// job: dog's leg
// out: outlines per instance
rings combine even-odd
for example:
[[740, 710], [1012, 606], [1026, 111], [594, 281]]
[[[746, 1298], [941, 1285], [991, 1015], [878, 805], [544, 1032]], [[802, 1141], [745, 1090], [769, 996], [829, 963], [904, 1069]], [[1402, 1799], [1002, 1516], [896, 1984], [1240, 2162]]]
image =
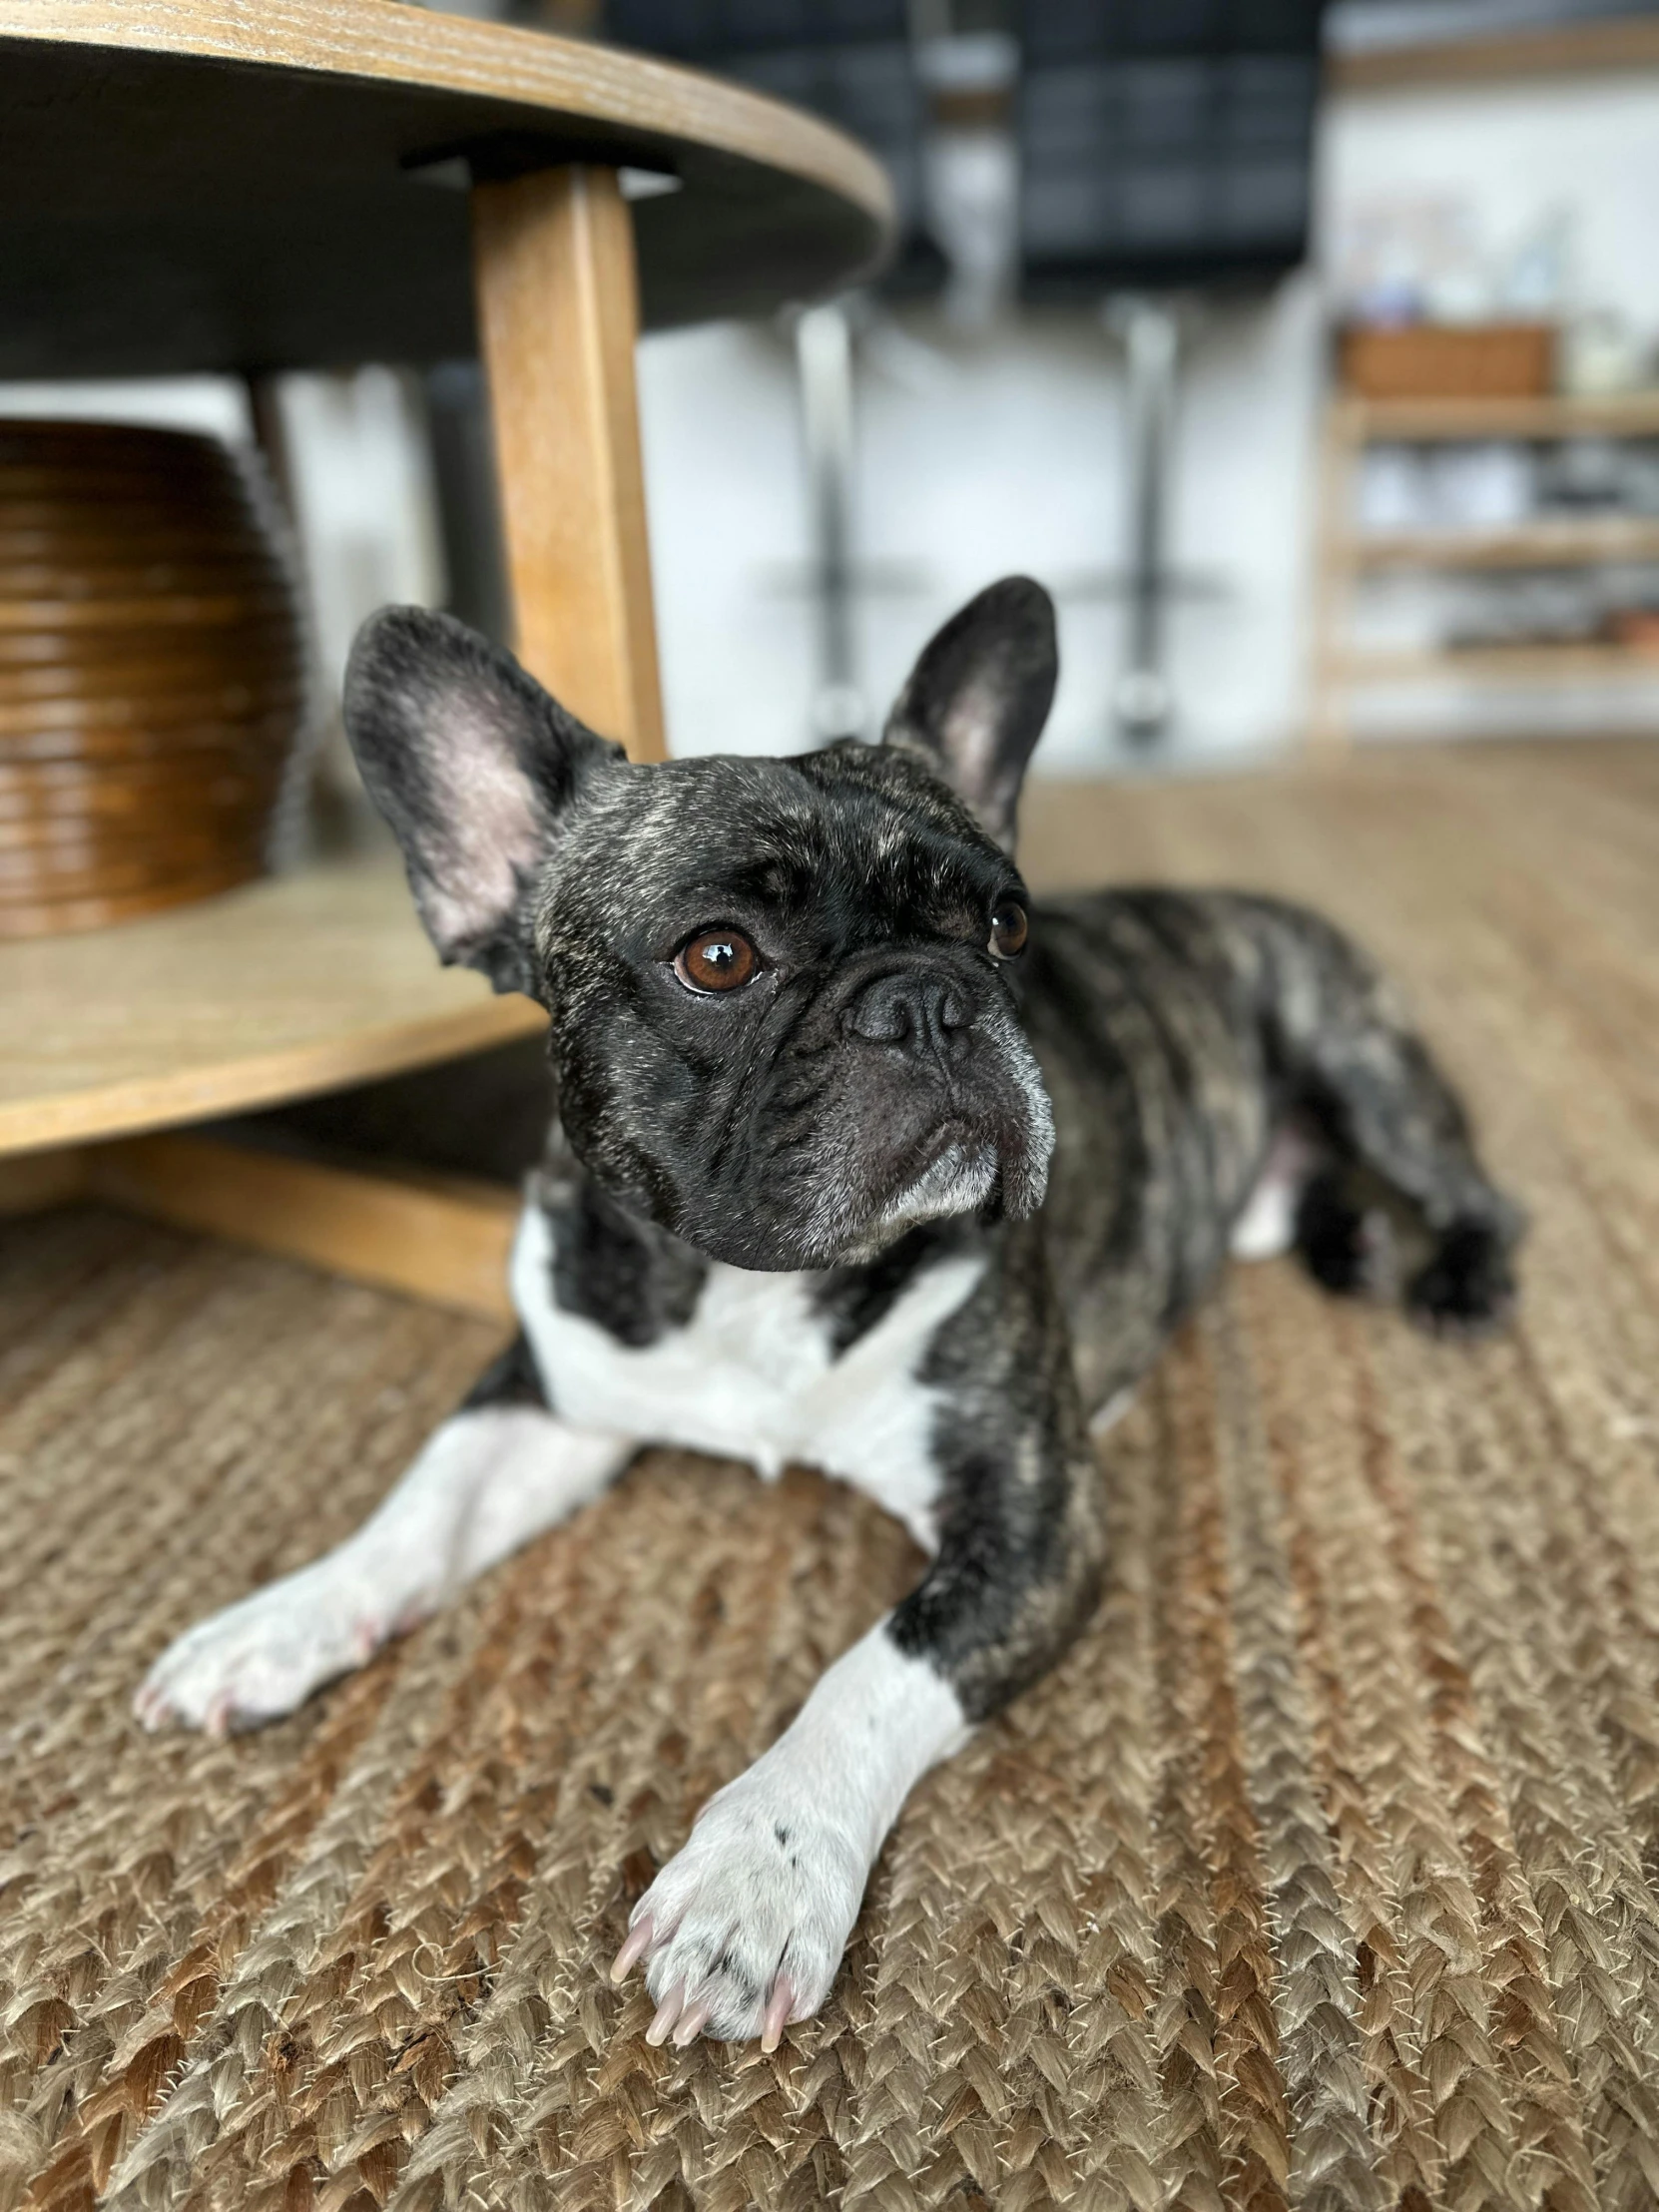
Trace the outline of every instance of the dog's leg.
[[[1463, 1109], [1420, 1038], [1380, 1011], [1369, 1022], [1350, 1018], [1312, 1040], [1308, 1053], [1315, 1084], [1327, 1111], [1334, 1110], [1341, 1148], [1411, 1206], [1428, 1234], [1428, 1253], [1404, 1284], [1404, 1303], [1414, 1318], [1433, 1330], [1475, 1332], [1501, 1322], [1513, 1301], [1515, 1285], [1511, 1256], [1524, 1228], [1521, 1211], [1492, 1184], [1478, 1159]], [[1313, 1224], [1300, 1222], [1306, 1244]]]
[[1319, 1153], [1315, 1143], [1297, 1124], [1289, 1123], [1277, 1130], [1244, 1210], [1235, 1221], [1230, 1234], [1230, 1252], [1235, 1259], [1248, 1262], [1271, 1259], [1290, 1251], [1297, 1241], [1299, 1210], [1318, 1165]]
[[[1007, 1296], [1007, 1270], [997, 1270], [940, 1338], [931, 1372], [949, 1364], [933, 1446], [941, 1485], [938, 1552], [915, 1590], [824, 1675], [796, 1720], [770, 1751], [702, 1808], [688, 1841], [639, 1902], [611, 1973], [619, 1981], [642, 1958], [657, 2010], [648, 2039], [688, 2043], [700, 2033], [776, 2046], [785, 2024], [814, 2014], [828, 1995], [882, 1841], [914, 1783], [983, 1720], [1048, 1669], [1074, 1636], [1094, 1602], [1104, 1547], [1098, 1470], [1080, 1418], [1063, 1325], [1044, 1277], [1029, 1305]], [[1025, 1311], [1028, 1329], [1008, 1320]]]
[[[1500, 1320], [1514, 1296], [1511, 1256], [1525, 1225], [1521, 1211], [1491, 1182], [1478, 1158], [1466, 1117], [1452, 1088], [1404, 1016], [1389, 986], [1361, 951], [1319, 915], [1250, 899], [1234, 905], [1260, 950], [1267, 989], [1265, 1008], [1276, 1052], [1300, 1109], [1313, 1115], [1333, 1148], [1337, 1165], [1372, 1173], [1418, 1217], [1429, 1238], [1429, 1253], [1405, 1284], [1405, 1303], [1416, 1318], [1432, 1328], [1474, 1330]], [[1332, 1245], [1332, 1223], [1298, 1223], [1305, 1249], [1316, 1225]]]
[[647, 2040], [689, 2042], [702, 2031], [726, 2040], [759, 2036], [774, 2049], [786, 2022], [816, 2013], [830, 1990], [882, 1840], [915, 1781], [968, 1735], [968, 1718], [952, 1685], [925, 1656], [901, 1649], [889, 1614], [828, 1670], [787, 1732], [762, 1758], [705, 1804], [688, 1841], [641, 1900], [611, 1973], [619, 1981], [642, 1956], [657, 2009]]
[[464, 1407], [437, 1429], [392, 1492], [356, 1533], [322, 1558], [197, 1624], [159, 1658], [135, 1698], [135, 1711], [151, 1729], [173, 1718], [219, 1734], [288, 1713], [322, 1682], [366, 1662], [384, 1641], [432, 1613], [450, 1593], [541, 1531], [562, 1521], [607, 1484], [638, 1446], [619, 1434], [574, 1428], [534, 1402], [524, 1382], [529, 1366], [516, 1346], [485, 1379]]

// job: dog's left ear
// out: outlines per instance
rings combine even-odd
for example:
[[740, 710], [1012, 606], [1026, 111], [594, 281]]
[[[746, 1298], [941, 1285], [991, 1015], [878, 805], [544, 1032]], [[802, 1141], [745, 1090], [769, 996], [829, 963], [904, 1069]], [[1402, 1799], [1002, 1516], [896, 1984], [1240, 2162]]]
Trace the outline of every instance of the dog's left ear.
[[407, 607], [383, 609], [360, 628], [347, 665], [342, 706], [345, 728], [369, 795], [397, 837], [421, 920], [444, 963], [468, 964], [487, 974], [497, 990], [538, 994], [528, 898], [560, 820], [585, 778], [622, 760], [621, 749], [597, 737], [552, 699], [510, 656], [450, 616]]
[[988, 831], [1010, 850], [1014, 840], [1018, 796], [1026, 766], [1047, 719], [1057, 681], [1058, 658], [1053, 604], [1046, 590], [1030, 579], [1011, 576], [989, 586], [953, 616], [926, 646], [892, 710], [884, 735], [884, 743], [921, 754], [972, 810]]

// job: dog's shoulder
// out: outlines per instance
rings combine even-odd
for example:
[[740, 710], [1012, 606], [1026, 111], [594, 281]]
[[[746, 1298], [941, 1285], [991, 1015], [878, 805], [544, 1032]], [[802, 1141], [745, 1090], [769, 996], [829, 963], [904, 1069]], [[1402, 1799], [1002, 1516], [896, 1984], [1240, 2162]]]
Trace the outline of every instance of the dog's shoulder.
[[551, 1300], [561, 1311], [591, 1323], [624, 1346], [641, 1351], [692, 1323], [712, 1265], [689, 1245], [622, 1206], [580, 1167], [556, 1119], [550, 1130], [541, 1165], [530, 1180], [525, 1202], [546, 1221]]

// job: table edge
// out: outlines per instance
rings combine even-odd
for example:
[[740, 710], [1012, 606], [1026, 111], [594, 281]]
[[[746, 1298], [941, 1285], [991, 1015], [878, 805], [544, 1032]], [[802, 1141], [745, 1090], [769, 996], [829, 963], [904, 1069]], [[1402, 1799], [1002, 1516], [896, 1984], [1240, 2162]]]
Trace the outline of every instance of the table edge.
[[222, 1062], [205, 1062], [157, 1076], [142, 1076], [0, 1105], [0, 1159], [177, 1126], [330, 1091], [432, 1064], [545, 1031], [546, 1010], [525, 998], [505, 996], [435, 1014], [356, 1029]]
[[0, 0], [0, 42], [63, 43], [367, 79], [539, 106], [559, 115], [597, 121], [743, 158], [818, 186], [867, 215], [884, 245], [893, 237], [894, 205], [886, 175], [873, 157], [833, 127], [765, 94], [630, 50], [433, 11], [389, 0]]

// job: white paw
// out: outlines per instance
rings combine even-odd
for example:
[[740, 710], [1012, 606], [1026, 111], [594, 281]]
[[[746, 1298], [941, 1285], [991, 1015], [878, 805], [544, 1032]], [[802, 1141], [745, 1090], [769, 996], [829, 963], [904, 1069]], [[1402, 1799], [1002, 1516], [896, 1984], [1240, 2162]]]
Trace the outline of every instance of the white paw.
[[617, 1982], [644, 1957], [647, 1987], [659, 2005], [646, 2039], [687, 2045], [701, 2032], [728, 2041], [760, 2036], [765, 2049], [776, 2048], [786, 2023], [816, 2014], [830, 1990], [860, 1905], [868, 1871], [868, 1858], [850, 1831], [809, 1804], [798, 1780], [762, 1762], [714, 1797], [700, 1814], [685, 1848], [666, 1866], [633, 1912], [629, 1936], [611, 1970]]
[[176, 1640], [155, 1663], [133, 1700], [136, 1714], [152, 1731], [172, 1719], [220, 1735], [290, 1713], [319, 1685], [366, 1662], [400, 1623], [388, 1620], [374, 1608], [372, 1587], [331, 1556], [286, 1577], [197, 1624]]

